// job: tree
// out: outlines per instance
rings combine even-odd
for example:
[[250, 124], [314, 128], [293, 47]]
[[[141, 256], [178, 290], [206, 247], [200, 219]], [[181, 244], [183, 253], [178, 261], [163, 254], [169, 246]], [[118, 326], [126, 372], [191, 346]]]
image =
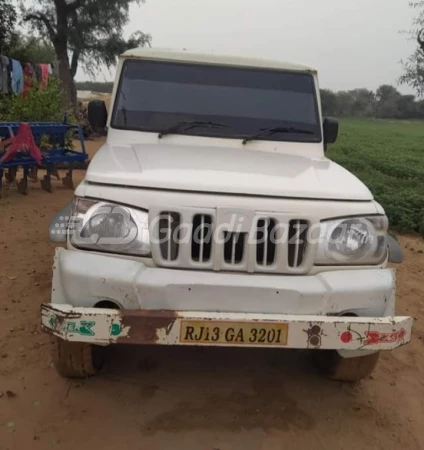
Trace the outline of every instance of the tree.
[[55, 63], [56, 59], [55, 51], [52, 45], [34, 36], [25, 36], [18, 33], [12, 40], [11, 42], [9, 51], [7, 55], [15, 59], [22, 61], [29, 61], [39, 63]]
[[395, 118], [399, 117], [400, 113], [399, 106], [399, 102], [402, 95], [398, 92], [396, 88], [390, 85], [381, 85], [377, 90], [375, 95], [376, 99], [376, 116], [383, 118]]
[[403, 95], [394, 87], [390, 85], [381, 85], [376, 92], [363, 88], [336, 92], [326, 89], [321, 89], [321, 101], [323, 114], [335, 116], [371, 117], [401, 119], [424, 119], [424, 101], [417, 101], [414, 95]]
[[351, 115], [356, 116], [372, 116], [374, 112], [375, 94], [371, 91], [365, 88], [361, 88], [352, 90], [348, 91], [348, 93], [352, 98]]
[[17, 19], [17, 14], [15, 9], [9, 0], [0, 0], [0, 54], [9, 54], [10, 44], [14, 37], [15, 30], [15, 26]]
[[397, 105], [398, 113], [398, 118], [400, 119], [417, 118], [419, 109], [418, 104], [415, 100], [415, 95], [401, 95], [398, 99]]
[[115, 64], [120, 53], [129, 48], [150, 45], [151, 36], [138, 31], [125, 40], [123, 36], [124, 28], [129, 23], [129, 8], [132, 3], [140, 3], [145, 0], [39, 0], [38, 6], [23, 7], [24, 20], [43, 36], [50, 40], [55, 50], [59, 70], [59, 74], [64, 90], [64, 101], [66, 105], [76, 105], [76, 91], [74, 83], [74, 78], [80, 63], [88, 73], [93, 74], [102, 64], [109, 68]]
[[326, 116], [333, 116], [337, 114], [337, 96], [335, 93], [328, 89], [321, 89], [320, 91], [323, 114]]
[[417, 47], [413, 54], [409, 56], [407, 60], [402, 62], [404, 70], [404, 74], [399, 78], [399, 82], [403, 84], [407, 84], [414, 88], [418, 96], [424, 96], [424, 1], [415, 1], [410, 3], [410, 6], [418, 11], [417, 17], [413, 20], [413, 27], [411, 31], [407, 33], [409, 38], [417, 42]]
[[342, 116], [350, 116], [352, 115], [353, 105], [354, 100], [350, 94], [346, 91], [340, 91], [336, 93], [337, 97], [337, 106], [338, 114]]

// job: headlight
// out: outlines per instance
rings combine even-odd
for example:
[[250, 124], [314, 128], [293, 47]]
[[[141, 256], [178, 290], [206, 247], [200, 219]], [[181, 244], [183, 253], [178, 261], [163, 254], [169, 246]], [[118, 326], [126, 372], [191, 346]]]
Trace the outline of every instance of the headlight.
[[148, 214], [147, 212], [112, 203], [95, 201], [82, 198], [76, 197], [74, 201], [71, 226], [71, 243], [76, 247], [109, 252], [145, 256], [150, 255], [150, 248], [148, 222]]
[[320, 265], [348, 265], [352, 264], [371, 265], [383, 263], [387, 256], [387, 237], [388, 219], [384, 216], [371, 216], [369, 217], [358, 217], [327, 221], [321, 222], [321, 230], [316, 259], [315, 264]]

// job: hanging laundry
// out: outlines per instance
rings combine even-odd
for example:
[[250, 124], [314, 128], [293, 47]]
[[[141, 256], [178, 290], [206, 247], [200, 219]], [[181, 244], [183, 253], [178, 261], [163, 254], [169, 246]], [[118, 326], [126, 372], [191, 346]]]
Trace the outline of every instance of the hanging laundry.
[[4, 56], [0, 56], [0, 93], [13, 93], [16, 95], [23, 94], [23, 98], [27, 98], [29, 89], [33, 87], [37, 87], [41, 89], [45, 88], [48, 84], [50, 77], [55, 75], [54, 74], [55, 67], [51, 64], [44, 63], [40, 64], [29, 62], [22, 62]]
[[55, 77], [59, 77], [59, 69], [58, 64], [51, 64], [52, 75]]
[[33, 72], [32, 65], [29, 63], [23, 63], [24, 71], [23, 69], [24, 75], [24, 86], [23, 97], [27, 99], [29, 89], [34, 86], [33, 79]]
[[11, 85], [12, 90], [15, 95], [18, 95], [22, 93], [24, 89], [24, 76], [22, 66], [20, 62], [16, 60], [12, 59], [11, 62], [12, 62]]
[[0, 56], [0, 92], [7, 94], [10, 90], [10, 71], [11, 73], [10, 65], [10, 59], [4, 56]]
[[41, 64], [36, 64], [34, 63], [32, 64], [33, 68], [33, 73], [35, 76], [35, 85], [39, 87], [40, 88], [42, 88], [43, 81], [42, 76], [42, 71], [40, 65]]
[[42, 87], [46, 87], [48, 83], [49, 77], [49, 69], [48, 64], [40, 64], [41, 71], [42, 77]]

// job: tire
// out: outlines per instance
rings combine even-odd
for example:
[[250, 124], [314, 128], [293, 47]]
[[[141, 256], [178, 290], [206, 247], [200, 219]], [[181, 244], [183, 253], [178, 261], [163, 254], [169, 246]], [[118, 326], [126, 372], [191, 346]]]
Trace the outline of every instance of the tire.
[[325, 374], [329, 378], [336, 381], [352, 382], [356, 382], [369, 376], [374, 370], [378, 362], [379, 356], [379, 352], [358, 357], [348, 358], [343, 358], [335, 351], [316, 351], [316, 362], [319, 370]]
[[54, 364], [57, 371], [62, 377], [79, 378], [87, 378], [97, 373], [101, 368], [103, 364], [103, 359], [101, 353], [101, 348], [86, 343], [72, 342], [65, 341], [59, 338], [55, 337], [54, 348]]

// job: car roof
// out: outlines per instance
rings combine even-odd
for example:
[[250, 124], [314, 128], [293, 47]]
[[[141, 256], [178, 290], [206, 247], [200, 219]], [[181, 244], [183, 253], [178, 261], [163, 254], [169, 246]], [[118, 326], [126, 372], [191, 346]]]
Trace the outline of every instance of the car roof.
[[184, 50], [164, 49], [144, 47], [146, 48], [137, 48], [129, 50], [122, 54], [120, 58], [127, 59], [132, 59], [136, 58], [145, 59], [149, 59], [190, 63], [199, 63], [217, 65], [224, 65], [244, 67], [276, 69], [300, 72], [316, 73], [315, 69], [304, 65], [277, 60], [265, 59], [261, 58], [219, 54], [214, 52], [206, 53], [197, 53]]

